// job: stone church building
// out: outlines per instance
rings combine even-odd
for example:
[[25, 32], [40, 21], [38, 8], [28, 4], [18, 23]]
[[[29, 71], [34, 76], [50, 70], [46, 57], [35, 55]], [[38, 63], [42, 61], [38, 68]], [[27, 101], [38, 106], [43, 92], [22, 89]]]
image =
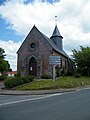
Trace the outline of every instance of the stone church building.
[[35, 25], [33, 27], [25, 39], [21, 46], [17, 52], [18, 56], [17, 61], [17, 73], [20, 73], [21, 75], [22, 76], [33, 75], [39, 78], [44, 74], [48, 74], [52, 75], [52, 64], [50, 64], [50, 59], [49, 61], [50, 56], [60, 56], [60, 62], [59, 64], [55, 64], [56, 74], [56, 76], [59, 76], [63, 73], [61, 72], [66, 73], [70, 70], [72, 71], [73, 65], [72, 67], [72, 63], [70, 59], [63, 49], [63, 42], [62, 40], [63, 38], [60, 33], [58, 29], [57, 25], [56, 25], [54, 30], [52, 36], [49, 38], [37, 29]]

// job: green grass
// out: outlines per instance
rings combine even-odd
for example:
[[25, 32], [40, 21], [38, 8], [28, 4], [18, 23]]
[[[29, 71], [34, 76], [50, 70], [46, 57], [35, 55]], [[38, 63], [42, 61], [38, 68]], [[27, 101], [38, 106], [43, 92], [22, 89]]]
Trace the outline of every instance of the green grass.
[[17, 87], [16, 90], [38, 90], [53, 89], [68, 88], [73, 88], [77, 87], [90, 85], [90, 77], [83, 77], [77, 78], [73, 77], [69, 76], [71, 77], [61, 77], [54, 81], [55, 80], [44, 80], [34, 81], [30, 83], [25, 84]]

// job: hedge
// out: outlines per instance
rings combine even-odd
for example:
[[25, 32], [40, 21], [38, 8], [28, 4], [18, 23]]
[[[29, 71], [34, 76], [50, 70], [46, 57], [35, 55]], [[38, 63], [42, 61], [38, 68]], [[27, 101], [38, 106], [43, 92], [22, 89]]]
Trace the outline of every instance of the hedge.
[[34, 77], [35, 76], [27, 76], [25, 77], [8, 77], [4, 82], [5, 87], [8, 88], [12, 88], [23, 84], [26, 83], [33, 81]]
[[73, 75], [75, 76], [73, 77], [80, 78], [81, 76], [81, 74], [77, 73]]
[[42, 74], [41, 78], [44, 79], [51, 79], [52, 78], [50, 74]]
[[0, 81], [4, 81], [7, 77], [2, 75], [0, 77]]

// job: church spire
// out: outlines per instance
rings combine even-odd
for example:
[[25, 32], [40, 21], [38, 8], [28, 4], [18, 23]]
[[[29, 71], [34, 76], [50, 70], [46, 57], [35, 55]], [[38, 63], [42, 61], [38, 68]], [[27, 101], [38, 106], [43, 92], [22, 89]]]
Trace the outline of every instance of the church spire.
[[63, 38], [60, 33], [58, 29], [57, 25], [55, 25], [55, 28], [51, 37], [53, 37], [57, 36]]
[[53, 37], [57, 36], [63, 38], [60, 33], [57, 26], [57, 16], [55, 16], [55, 28], [51, 37]]
[[60, 33], [58, 29], [57, 25], [56, 23], [55, 28], [52, 35], [50, 39], [55, 43], [58, 48], [58, 49], [62, 51], [63, 49], [62, 40], [63, 38]]

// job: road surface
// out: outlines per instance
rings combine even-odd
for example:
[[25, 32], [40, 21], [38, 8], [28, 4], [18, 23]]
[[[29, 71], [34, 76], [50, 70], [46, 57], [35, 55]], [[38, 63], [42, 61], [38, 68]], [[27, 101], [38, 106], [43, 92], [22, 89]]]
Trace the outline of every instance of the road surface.
[[[88, 89], [84, 90], [82, 90], [70, 93], [58, 94], [52, 95], [34, 96], [2, 96], [1, 94], [0, 99], [0, 120], [90, 120], [90, 90]], [[3, 101], [4, 97], [6, 99]]]

